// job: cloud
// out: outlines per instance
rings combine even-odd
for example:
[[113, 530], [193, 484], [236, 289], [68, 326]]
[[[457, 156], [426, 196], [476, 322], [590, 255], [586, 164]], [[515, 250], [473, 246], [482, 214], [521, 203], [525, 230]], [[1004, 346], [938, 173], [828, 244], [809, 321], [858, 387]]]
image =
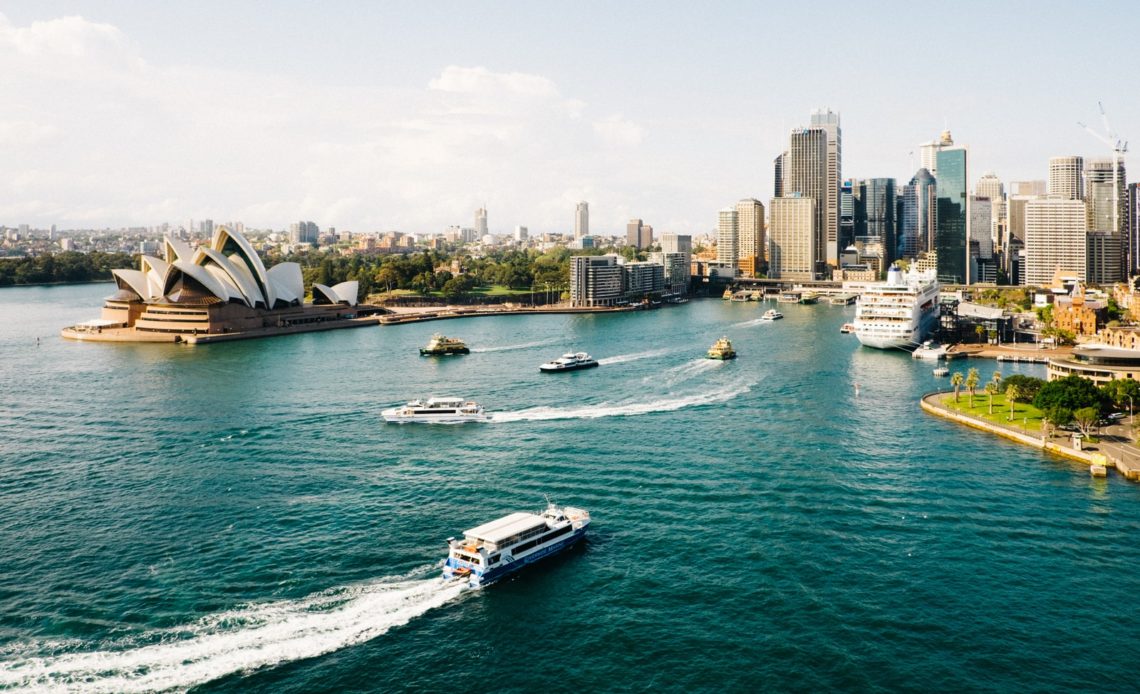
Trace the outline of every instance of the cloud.
[[619, 150], [641, 144], [646, 130], [619, 113], [602, 118], [593, 106], [563, 92], [550, 77], [522, 71], [497, 72], [481, 66], [446, 65], [418, 88], [377, 86], [366, 81], [332, 86], [283, 74], [256, 74], [236, 69], [151, 63], [117, 27], [72, 16], [16, 27], [0, 14], [0, 69], [5, 89], [5, 111], [0, 116], [0, 161], [21, 174], [0, 178], [0, 223], [96, 227], [186, 222], [190, 219], [240, 220], [252, 227], [283, 228], [299, 218], [354, 231], [436, 232], [451, 224], [470, 224], [475, 207], [488, 204], [492, 230], [504, 232], [521, 223], [538, 232], [571, 230], [575, 203], [589, 192], [594, 229], [606, 229], [608, 213], [615, 229], [657, 168], [628, 166]]
[[644, 138], [645, 132], [641, 126], [625, 118], [620, 114], [615, 114], [593, 123], [593, 131], [607, 144], [619, 146], [635, 146], [641, 143]]
[[451, 65], [444, 68], [440, 76], [429, 82], [429, 89], [445, 92], [469, 94], [484, 93], [505, 93], [541, 97], [558, 97], [558, 90], [552, 81], [543, 76], [518, 72], [502, 73], [494, 73], [484, 67], [464, 67]]

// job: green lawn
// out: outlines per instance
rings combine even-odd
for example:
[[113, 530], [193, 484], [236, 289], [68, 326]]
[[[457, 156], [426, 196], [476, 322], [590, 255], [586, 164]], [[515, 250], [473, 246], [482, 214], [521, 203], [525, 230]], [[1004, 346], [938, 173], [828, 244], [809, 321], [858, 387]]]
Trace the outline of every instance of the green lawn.
[[[494, 285], [490, 287], [476, 287], [471, 293], [493, 296], [515, 295], [526, 294], [528, 295], [532, 293], [530, 288], [520, 289], [514, 289], [501, 285]], [[538, 287], [537, 292], [541, 293], [543, 289]]]
[[952, 392], [941, 397], [940, 402], [946, 408], [992, 422], [1004, 426], [1014, 426], [1019, 429], [1024, 428], [1028, 433], [1037, 434], [1041, 431], [1042, 412], [1030, 404], [1014, 403], [1014, 420], [1009, 422], [1009, 408], [1003, 392], [993, 397], [993, 415], [989, 414], [989, 396], [983, 392], [978, 392], [973, 399], [974, 406], [970, 408], [970, 396], [964, 388], [957, 403]]

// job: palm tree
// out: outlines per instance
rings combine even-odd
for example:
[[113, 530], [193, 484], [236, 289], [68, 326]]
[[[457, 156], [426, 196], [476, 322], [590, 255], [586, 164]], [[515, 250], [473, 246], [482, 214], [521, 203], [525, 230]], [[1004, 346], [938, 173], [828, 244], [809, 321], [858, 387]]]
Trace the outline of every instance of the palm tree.
[[993, 398], [999, 391], [999, 387], [996, 382], [990, 381], [985, 385], [984, 389], [988, 397], [988, 402], [989, 414], [993, 416]]
[[974, 398], [975, 392], [980, 380], [979, 371], [975, 368], [971, 368], [968, 372], [965, 381], [965, 385], [970, 394], [970, 407], [973, 408]]
[[955, 399], [956, 404], [959, 400], [959, 396], [960, 390], [964, 382], [964, 378], [961, 372], [955, 372], [951, 377], [950, 382], [954, 389]]
[[991, 381], [999, 387], [1002, 379], [1002, 375], [1000, 371], [995, 371], [992, 375]]
[[1021, 389], [1015, 384], [1010, 384], [1006, 389], [1005, 396], [1010, 408], [1009, 421], [1013, 422], [1015, 403], [1016, 399], [1021, 398]]

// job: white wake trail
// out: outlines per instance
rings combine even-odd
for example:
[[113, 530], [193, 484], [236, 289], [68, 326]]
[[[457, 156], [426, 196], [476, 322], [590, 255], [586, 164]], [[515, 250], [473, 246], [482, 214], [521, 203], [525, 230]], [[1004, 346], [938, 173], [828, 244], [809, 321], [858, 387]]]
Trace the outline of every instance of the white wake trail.
[[[45, 656], [23, 655], [0, 662], [0, 690], [64, 692], [134, 692], [189, 688], [233, 673], [247, 672], [300, 659], [311, 658], [367, 641], [455, 598], [467, 588], [466, 583], [432, 579], [384, 581], [329, 590], [305, 598], [251, 605], [205, 618], [182, 628], [142, 634], [138, 641], [158, 641], [149, 645], [113, 644], [106, 650], [67, 653]], [[50, 649], [53, 643], [39, 643], [34, 649], [39, 652]]]
[[490, 420], [497, 423], [527, 421], [540, 421], [570, 419], [589, 419], [613, 416], [634, 416], [652, 413], [673, 411], [689, 407], [721, 402], [746, 393], [754, 384], [739, 384], [729, 388], [705, 393], [668, 398], [648, 402], [616, 404], [606, 403], [591, 406], [572, 408], [538, 407], [514, 412], [495, 413]]
[[773, 322], [760, 318], [750, 320], [736, 323], [729, 325], [730, 328], [740, 328], [755, 327]]
[[700, 358], [675, 366], [653, 375], [642, 378], [643, 383], [659, 383], [670, 387], [680, 381], [695, 377], [713, 369], [723, 367], [726, 363], [725, 361], [703, 358]]
[[657, 356], [661, 356], [669, 353], [673, 350], [667, 349], [654, 350], [615, 356], [599, 359], [598, 363], [602, 365], [624, 363]]
[[547, 339], [547, 340], [511, 345], [491, 347], [472, 348], [471, 353], [485, 353], [505, 351], [518, 350], [536, 347], [558, 344], [561, 340], [555, 339]]

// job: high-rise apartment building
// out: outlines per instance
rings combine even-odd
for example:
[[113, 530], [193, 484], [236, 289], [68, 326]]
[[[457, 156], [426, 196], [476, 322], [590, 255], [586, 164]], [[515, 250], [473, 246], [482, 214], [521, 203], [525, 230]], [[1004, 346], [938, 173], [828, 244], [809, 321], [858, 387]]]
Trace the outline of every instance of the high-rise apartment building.
[[1087, 250], [1087, 223], [1085, 203], [1079, 200], [1068, 200], [1060, 198], [1036, 198], [1025, 201], [1025, 254], [1024, 283], [1029, 285], [1048, 286], [1058, 270], [1077, 273], [1082, 280], [1087, 280], [1086, 254]]
[[736, 206], [738, 224], [737, 245], [737, 260], [741, 270], [747, 274], [755, 276], [757, 272], [757, 268], [764, 262], [766, 253], [765, 228], [765, 208], [759, 200], [749, 198], [739, 201]]
[[587, 201], [582, 201], [577, 204], [576, 208], [574, 230], [575, 238], [579, 239], [585, 236], [589, 235], [589, 213]]
[[300, 221], [290, 225], [289, 235], [291, 244], [300, 244], [304, 243], [313, 244], [317, 243], [319, 235], [319, 227], [314, 223], [310, 221]]
[[620, 256], [613, 254], [598, 256], [571, 256], [570, 278], [571, 305], [585, 307], [614, 305], [622, 299], [624, 294], [623, 277], [623, 270], [619, 262]]
[[487, 211], [484, 206], [475, 211], [475, 229], [479, 239], [488, 234]]
[[1050, 158], [1049, 163], [1049, 176], [1047, 188], [1048, 195], [1071, 200], [1084, 200], [1083, 180], [1084, 166], [1083, 156], [1059, 156]]
[[717, 241], [717, 262], [722, 265], [729, 265], [736, 267], [739, 249], [739, 219], [737, 210], [731, 207], [722, 209], [718, 212]]
[[828, 149], [828, 136], [825, 130], [817, 128], [799, 128], [792, 131], [785, 175], [784, 198], [798, 194], [802, 199], [810, 199], [815, 206], [815, 216], [812, 226], [816, 236], [812, 246], [815, 254], [816, 276], [822, 274], [827, 258], [826, 210], [828, 179], [827, 153]]
[[816, 201], [811, 198], [793, 195], [789, 197], [774, 198], [770, 201], [768, 238], [769, 244], [769, 277], [781, 279], [802, 280], [812, 280], [816, 278], [817, 260], [818, 255], [816, 246], [818, 235], [815, 226], [817, 215]]
[[661, 235], [661, 250], [665, 253], [685, 253], [691, 255], [692, 249], [692, 239], [691, 235], [680, 235], [673, 233], [666, 233]]
[[967, 284], [971, 283], [969, 249], [970, 228], [968, 182], [968, 151], [964, 147], [941, 148], [937, 153], [936, 198], [936, 222], [935, 249], [937, 256], [937, 277], [940, 282], [948, 284]]
[[523, 242], [527, 240], [529, 236], [528, 229], [526, 226], [515, 226], [514, 237], [515, 242]]
[[926, 168], [920, 168], [903, 189], [900, 225], [900, 256], [904, 258], [915, 258], [920, 254], [934, 249], [935, 227], [936, 191], [935, 179]]
[[1047, 185], [1045, 180], [1033, 180], [1029, 181], [1017, 181], [1011, 182], [1009, 196], [1025, 196], [1030, 197], [1045, 196], [1047, 193]]
[[839, 253], [838, 240], [839, 218], [839, 189], [842, 178], [842, 141], [839, 114], [827, 109], [819, 109], [811, 113], [810, 127], [824, 130], [827, 135], [826, 158], [826, 181], [824, 211], [824, 221], [825, 229], [824, 240], [826, 245], [825, 258], [828, 265], [837, 268]]

